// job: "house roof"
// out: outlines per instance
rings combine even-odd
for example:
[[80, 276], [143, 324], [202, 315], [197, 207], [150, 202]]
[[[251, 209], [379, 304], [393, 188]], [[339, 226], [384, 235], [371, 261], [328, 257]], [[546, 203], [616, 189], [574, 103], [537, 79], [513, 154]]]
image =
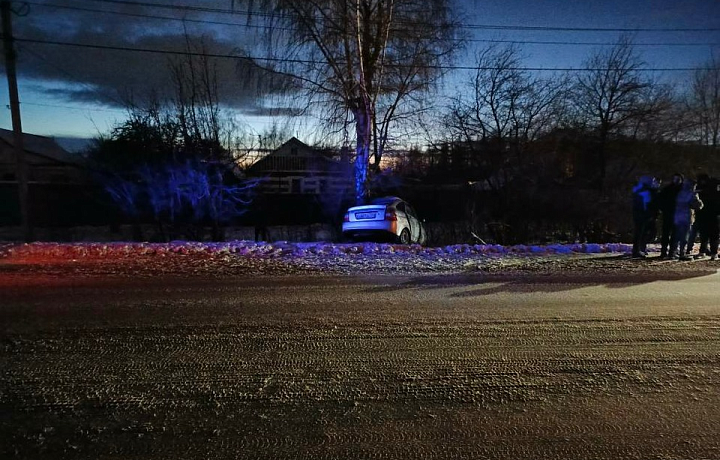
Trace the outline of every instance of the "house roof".
[[287, 141], [270, 154], [274, 156], [292, 156], [316, 158], [320, 158], [326, 160], [330, 160], [329, 158], [314, 148], [297, 139], [296, 137], [293, 137]]
[[343, 167], [340, 163], [294, 137], [252, 165], [249, 169], [248, 173], [274, 170], [278, 168], [280, 162], [283, 162], [283, 169], [291, 169], [300, 171], [310, 169], [334, 170]]
[[[26, 152], [40, 156], [53, 161], [77, 166], [80, 162], [81, 158], [70, 153], [64, 149], [53, 139], [48, 137], [23, 133], [23, 147]], [[0, 143], [4, 143], [14, 148], [14, 138], [13, 131], [4, 129], [0, 129]]]

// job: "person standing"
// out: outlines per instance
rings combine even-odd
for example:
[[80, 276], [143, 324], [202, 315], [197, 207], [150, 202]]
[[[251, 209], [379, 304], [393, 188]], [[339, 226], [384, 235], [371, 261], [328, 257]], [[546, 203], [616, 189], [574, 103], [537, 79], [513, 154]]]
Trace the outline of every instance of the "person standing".
[[[699, 248], [698, 253], [693, 256], [697, 259], [701, 259], [709, 255], [709, 241], [708, 232], [709, 220], [705, 208], [696, 211], [695, 219], [690, 230], [687, 253], [692, 252], [695, 241], [699, 236]], [[701, 200], [704, 201], [704, 197], [710, 178], [707, 174], [702, 173], [697, 176], [696, 190]]]
[[703, 202], [701, 201], [695, 188], [695, 183], [691, 180], [685, 180], [677, 196], [674, 218], [674, 236], [671, 242], [669, 257], [674, 258], [676, 252], [680, 260], [689, 260], [692, 258], [688, 254], [688, 240], [690, 229], [695, 217], [695, 211], [703, 208]]
[[717, 178], [711, 177], [706, 184], [702, 199], [704, 206], [703, 211], [707, 219], [705, 228], [707, 233], [709, 248], [709, 254], [712, 261], [718, 259], [718, 248], [720, 244], [720, 182]]
[[668, 248], [673, 237], [675, 208], [677, 196], [682, 186], [685, 177], [680, 173], [675, 173], [672, 178], [670, 183], [662, 188], [658, 194], [658, 205], [662, 215], [661, 234], [661, 257], [665, 259], [668, 255]]
[[632, 256], [635, 258], [643, 258], [647, 257], [647, 249], [648, 237], [651, 225], [654, 221], [653, 217], [656, 211], [652, 202], [655, 194], [653, 188], [655, 181], [653, 177], [649, 176], [641, 176], [632, 190], [633, 194], [633, 204], [632, 208], [633, 214], [633, 241]]

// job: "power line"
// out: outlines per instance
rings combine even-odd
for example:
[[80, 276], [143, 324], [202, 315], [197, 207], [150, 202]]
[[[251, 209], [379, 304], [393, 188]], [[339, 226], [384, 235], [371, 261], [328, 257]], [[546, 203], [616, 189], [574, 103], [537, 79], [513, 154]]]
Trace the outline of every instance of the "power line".
[[[616, 42], [588, 42], [566, 41], [546, 41], [524, 40], [513, 40], [509, 39], [505, 40], [485, 39], [470, 39], [467, 41], [478, 42], [501, 43], [519, 44], [523, 45], [527, 44], [536, 45], [534, 44], [545, 45], [576, 45], [589, 46], [613, 46], [617, 44]], [[632, 46], [704, 46], [720, 46], [720, 42], [694, 43], [673, 43], [663, 42], [665, 43], [655, 42], [639, 43], [633, 42]]]
[[[17, 38], [14, 39], [19, 42], [52, 45], [131, 52], [153, 53], [158, 54], [191, 56], [228, 59], [240, 59], [251, 61], [281, 62], [285, 63], [321, 65], [325, 62], [298, 59], [240, 56], [228, 54], [205, 53], [186, 51], [179, 51], [119, 46], [89, 44], [44, 40]], [[507, 70], [540, 71], [604, 71], [609, 69], [603, 68], [553, 68], [531, 67], [514, 67]], [[457, 66], [422, 66], [423, 68], [447, 70], [499, 70], [495, 67]], [[703, 67], [692, 67], [688, 68], [650, 68], [638, 69], [638, 71], [651, 72], [672, 72], [679, 71], [686, 72], [707, 69]], [[390, 65], [396, 67], [407, 67], [404, 65]]]
[[36, 6], [70, 10], [115, 15], [148, 19], [155, 19], [204, 24], [218, 25], [264, 29], [270, 28], [270, 26], [264, 25], [245, 24], [228, 22], [205, 20], [173, 17], [118, 11], [111, 11], [91, 8], [52, 4], [48, 3], [30, 2], [24, 2], [30, 5]]
[[164, 50], [148, 48], [139, 48], [122, 46], [102, 45], [67, 42], [47, 40], [16, 38], [14, 39], [19, 42], [41, 44], [98, 49], [121, 51], [150, 53], [175, 55], [196, 56], [203, 56], [215, 58], [223, 58], [273, 61], [295, 63], [313, 63], [313, 61], [293, 60], [289, 60], [277, 58], [258, 58], [246, 57], [228, 54], [200, 53], [201, 52], [184, 51]]
[[[185, 23], [206, 24], [259, 29], [264, 29], [291, 30], [287, 28], [266, 25], [248, 24], [196, 19], [183, 18], [117, 11], [111, 11], [98, 9], [34, 2], [24, 2], [30, 5], [53, 8], [96, 13], [134, 17], [145, 19], [152, 19], [173, 21], [177, 21]], [[550, 45], [611, 46], [616, 43], [602, 42], [555, 41], [539, 40], [503, 40], [487, 39], [469, 38], [464, 40], [470, 42], [495, 43], [506, 43], [526, 45]], [[632, 43], [636, 46], [720, 46], [720, 42], [713, 43], [709, 42], [703, 43], [683, 43], [655, 42], [653, 43]]]
[[[720, 28], [643, 28], [614, 28], [592, 27], [561, 27], [539, 26], [501, 25], [478, 24], [461, 24], [457, 27], [473, 29], [498, 30], [517, 30], [550, 31], [593, 32], [715, 32], [720, 31]], [[185, 11], [254, 16], [261, 17], [287, 17], [274, 13], [267, 13], [224, 9], [203, 7], [179, 5], [172, 5], [147, 2], [138, 2], [126, 0], [91, 0], [97, 2], [130, 6], [140, 6], [152, 8], [160, 8]]]
[[720, 31], [720, 28], [612, 28], [590, 27], [561, 27], [539, 26], [497, 25], [466, 24], [459, 26], [464, 28], [490, 30], [512, 30], [533, 31], [586, 32], [715, 32]]
[[182, 5], [163, 4], [150, 2], [138, 2], [123, 0], [90, 0], [96, 2], [121, 5], [126, 6], [139, 6], [151, 8], [159, 8], [180, 11], [209, 13], [220, 14], [228, 14], [246, 16], [269, 17], [281, 17], [283, 16], [273, 13], [267, 13], [242, 10], [231, 10], [227, 9], [203, 7]]

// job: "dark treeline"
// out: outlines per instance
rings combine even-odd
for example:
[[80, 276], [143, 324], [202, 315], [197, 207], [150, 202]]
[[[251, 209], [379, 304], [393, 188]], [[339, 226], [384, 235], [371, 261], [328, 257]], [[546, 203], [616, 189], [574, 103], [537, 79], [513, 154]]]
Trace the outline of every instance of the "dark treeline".
[[[506, 244], [557, 240], [604, 241], [627, 241], [632, 230], [630, 189], [638, 176], [649, 174], [666, 181], [677, 171], [692, 179], [699, 174], [720, 175], [720, 66], [713, 59], [680, 84], [671, 86], [652, 79], [629, 39], [621, 38], [615, 46], [590, 55], [583, 71], [542, 76], [524, 69], [519, 48], [513, 47], [489, 47], [477, 54], [476, 70], [459, 83], [457, 96], [445, 100], [431, 113], [426, 111], [388, 121], [382, 155], [370, 155], [367, 184], [369, 196], [396, 194], [410, 201], [430, 226], [431, 244], [490, 241]], [[244, 134], [220, 108], [215, 75], [208, 60], [189, 58], [175, 63], [171, 70], [176, 96], [170, 101], [131, 106], [128, 119], [87, 152], [98, 183], [104, 188], [104, 200], [114, 206], [113, 224], [156, 224], [163, 238], [207, 238], [202, 229], [210, 227], [210, 238], [221, 239], [223, 226], [254, 225], [254, 215], [281, 224], [327, 223], [339, 227], [342, 208], [352, 204], [358, 188], [341, 197], [293, 197], [262, 201], [242, 169], [253, 163], [237, 153], [261, 149], [268, 151], [290, 138], [275, 126], [261, 136]], [[424, 133], [423, 148], [407, 148], [407, 137], [389, 135], [396, 132]], [[339, 151], [339, 142], [330, 135], [318, 149]], [[258, 203], [273, 203], [258, 210]]]
[[[598, 51], [587, 59], [584, 71], [541, 77], [523, 68], [519, 50], [514, 47], [489, 47], [477, 55], [477, 71], [468, 79], [441, 117], [441, 133], [430, 138], [431, 148], [395, 155], [392, 170], [407, 178], [405, 194], [421, 212], [438, 220], [462, 220], [468, 240], [473, 233], [504, 244], [557, 239], [588, 241], [626, 241], [631, 232], [630, 191], [638, 176], [648, 174], [667, 181], [677, 171], [692, 179], [700, 174], [720, 175], [718, 136], [720, 132], [720, 66], [712, 59], [681, 84], [671, 86], [652, 79], [630, 40], [623, 36], [614, 47]], [[432, 187], [431, 194], [421, 191]]]
[[485, 240], [506, 244], [557, 241], [610, 242], [628, 241], [632, 231], [631, 190], [638, 177], [648, 173], [668, 182], [676, 171], [692, 179], [703, 172], [712, 175], [720, 173], [720, 158], [716, 149], [706, 146], [641, 140], [628, 138], [612, 138], [605, 147], [607, 173], [601, 188], [598, 183], [598, 157], [591, 152], [598, 148], [596, 136], [578, 131], [558, 130], [528, 145], [528, 158], [515, 162], [508, 159], [493, 161], [493, 157], [501, 156], [493, 146], [481, 142], [470, 144], [447, 144], [436, 150], [425, 152], [414, 151], [404, 155], [400, 166], [395, 167], [395, 180], [379, 180], [374, 188], [374, 194], [398, 194], [409, 200], [430, 223], [454, 223], [451, 235], [440, 224], [432, 238], [436, 244], [447, 244], [449, 239], [461, 240], [453, 242], [475, 242], [474, 234]]

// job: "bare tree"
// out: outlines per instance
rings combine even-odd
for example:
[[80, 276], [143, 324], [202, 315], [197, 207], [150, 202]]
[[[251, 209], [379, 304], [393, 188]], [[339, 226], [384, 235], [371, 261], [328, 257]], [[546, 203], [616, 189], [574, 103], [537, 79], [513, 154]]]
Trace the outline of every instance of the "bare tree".
[[519, 50], [516, 46], [501, 47], [491, 46], [478, 53], [475, 72], [462, 94], [456, 97], [444, 121], [452, 139], [466, 144], [481, 143], [490, 147], [495, 158], [494, 165], [487, 173], [514, 168], [524, 163], [526, 147], [541, 134], [556, 127], [563, 115], [565, 78], [555, 78], [542, 79], [522, 69], [522, 61]]
[[199, 155], [215, 157], [230, 146], [221, 144], [229, 138], [229, 130], [234, 126], [228, 120], [224, 120], [220, 108], [216, 66], [214, 61], [210, 59], [203, 39], [194, 44], [186, 33], [186, 53], [169, 64], [175, 95], [168, 109], [174, 112], [170, 114], [177, 122], [182, 143], [186, 150], [193, 149]]
[[365, 201], [368, 191], [368, 168], [372, 157], [374, 167], [379, 167], [392, 124], [401, 116], [402, 106], [411, 96], [426, 91], [443, 71], [443, 67], [462, 43], [457, 37], [457, 22], [450, 7], [451, 0], [257, 0], [273, 10], [272, 21], [285, 27], [272, 29], [277, 37], [278, 31], [289, 30], [285, 49], [291, 50], [295, 58], [283, 57], [284, 66], [277, 65], [277, 71], [294, 77], [299, 86], [293, 89], [304, 89], [308, 101], [316, 104], [330, 125], [341, 126], [348, 123], [351, 116], [355, 127], [356, 151], [355, 168], [355, 197], [357, 202]]
[[[226, 165], [194, 160], [151, 166], [146, 165], [138, 170], [139, 183], [133, 191], [149, 202], [154, 219], [164, 234], [165, 226], [169, 226], [170, 236], [174, 236], [178, 222], [190, 222], [195, 224], [195, 237], [199, 237], [201, 225], [205, 222], [211, 226], [213, 240], [221, 240], [220, 225], [230, 221], [246, 212], [251, 201], [252, 191], [257, 184], [256, 180], [244, 181], [227, 179], [234, 174]], [[125, 197], [113, 193], [112, 197], [118, 201]]]
[[242, 214], [249, 203], [251, 190], [256, 183], [240, 179], [238, 159], [233, 156], [233, 133], [239, 139], [231, 119], [225, 117], [220, 108], [216, 71], [201, 42], [197, 48], [187, 40], [187, 55], [170, 63], [170, 73], [175, 95], [170, 101], [163, 101], [153, 98], [143, 107], [131, 105], [128, 120], [116, 128], [108, 139], [101, 139], [92, 155], [103, 175], [102, 180], [110, 196], [127, 215], [137, 221], [144, 213], [152, 215], [162, 231], [167, 225], [172, 232], [178, 223], [193, 223], [198, 230], [203, 223], [211, 225], [214, 239], [220, 237], [220, 225]]
[[643, 116], [649, 107], [643, 104], [641, 100], [652, 83], [641, 75], [644, 64], [636, 53], [630, 38], [624, 35], [612, 48], [601, 50], [592, 55], [586, 62], [584, 70], [577, 74], [573, 100], [580, 116], [584, 122], [596, 131], [598, 136], [598, 169], [597, 186], [602, 189], [606, 174], [606, 148], [609, 136], [632, 120]]
[[713, 58], [707, 64], [705, 68], [697, 70], [694, 76], [690, 96], [690, 113], [697, 131], [696, 135], [700, 142], [718, 149], [720, 138], [720, 63]]
[[636, 103], [636, 116], [629, 119], [625, 126], [621, 126], [619, 131], [633, 138], [654, 142], [660, 142], [674, 139], [680, 116], [677, 110], [681, 108], [680, 102], [669, 85], [655, 82], [651, 82], [639, 93]]

